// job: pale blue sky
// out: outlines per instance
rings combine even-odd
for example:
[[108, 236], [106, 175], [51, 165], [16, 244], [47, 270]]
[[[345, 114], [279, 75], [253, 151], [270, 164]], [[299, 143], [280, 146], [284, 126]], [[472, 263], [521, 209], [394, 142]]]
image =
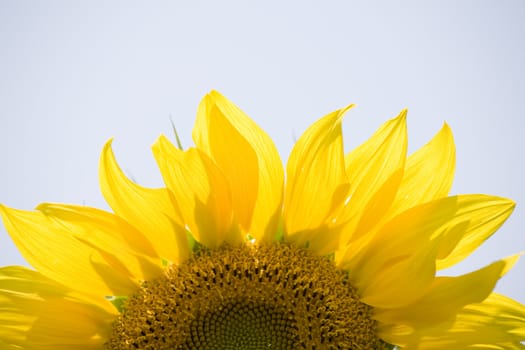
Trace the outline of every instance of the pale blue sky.
[[[171, 136], [170, 116], [177, 126], [184, 145], [190, 145], [192, 124], [199, 99], [210, 89], [218, 89], [253, 117], [274, 139], [285, 161], [295, 138], [318, 117], [352, 102], [359, 105], [345, 118], [345, 143], [347, 150], [363, 141], [384, 121], [396, 115], [404, 106], [409, 108], [408, 125], [411, 151], [424, 144], [447, 120], [454, 132], [457, 146], [457, 173], [453, 193], [486, 193], [512, 198], [519, 204], [511, 218], [493, 238], [454, 272], [465, 272], [502, 257], [525, 250], [525, 191], [523, 103], [525, 99], [525, 2], [521, 1], [265, 1], [256, 2], [240, 1], [144, 2], [122, 1], [0, 1], [0, 145], [1, 149], [0, 202], [15, 208], [31, 209], [43, 201], [74, 203], [107, 208], [97, 186], [97, 162], [103, 143], [113, 135], [116, 155], [124, 170], [144, 186], [160, 186], [162, 182], [149, 148], [160, 132]], [[497, 289], [525, 303], [525, 259], [499, 283]], [[24, 263], [2, 226], [0, 230], [0, 265]]]

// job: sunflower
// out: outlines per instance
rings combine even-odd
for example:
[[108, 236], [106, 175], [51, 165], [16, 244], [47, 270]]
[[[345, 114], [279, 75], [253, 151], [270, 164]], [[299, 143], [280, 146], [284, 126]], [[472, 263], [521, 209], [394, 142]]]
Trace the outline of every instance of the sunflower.
[[406, 110], [380, 127], [369, 140], [345, 155], [341, 127], [343, 115], [352, 105], [326, 115], [306, 130], [293, 147], [286, 168], [286, 182], [280, 157], [271, 139], [234, 104], [213, 90], [200, 103], [193, 133], [195, 147], [183, 150], [161, 135], [152, 148], [166, 187], [153, 189], [140, 186], [126, 177], [116, 162], [109, 140], [104, 147], [100, 160], [100, 180], [102, 192], [113, 212], [83, 206], [45, 203], [31, 212], [0, 206], [4, 224], [16, 245], [33, 269], [11, 266], [0, 269], [0, 344], [2, 349], [108, 349], [461, 349], [523, 349], [525, 337], [525, 306], [493, 291], [496, 283], [516, 262], [517, 256], [508, 257], [462, 276], [438, 276], [436, 272], [461, 262], [500, 227], [515, 207], [511, 200], [487, 195], [449, 195], [455, 166], [455, 151], [452, 133], [446, 124], [426, 145], [407, 157]]

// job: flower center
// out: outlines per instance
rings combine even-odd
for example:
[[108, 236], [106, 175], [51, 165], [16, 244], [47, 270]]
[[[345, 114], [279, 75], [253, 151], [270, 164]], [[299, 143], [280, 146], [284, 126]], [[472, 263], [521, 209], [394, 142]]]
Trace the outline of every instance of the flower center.
[[213, 250], [203, 250], [182, 265], [168, 267], [164, 276], [156, 280], [145, 283], [137, 293], [129, 298], [122, 313], [115, 322], [106, 349], [218, 349], [381, 349], [387, 346], [376, 335], [376, 323], [371, 317], [371, 308], [360, 302], [355, 290], [349, 282], [347, 273], [337, 268], [331, 261], [290, 245], [276, 244], [250, 244]]

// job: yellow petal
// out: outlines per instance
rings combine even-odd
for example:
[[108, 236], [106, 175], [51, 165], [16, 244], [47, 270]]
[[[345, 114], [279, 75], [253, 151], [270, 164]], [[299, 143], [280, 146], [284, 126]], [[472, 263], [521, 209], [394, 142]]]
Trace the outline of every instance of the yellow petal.
[[431, 259], [443, 259], [447, 261], [458, 261], [465, 257], [482, 242], [481, 238], [487, 237], [498, 228], [509, 214], [510, 204], [508, 200], [484, 195], [464, 195], [438, 199], [412, 208], [400, 214], [387, 223], [359, 253], [355, 254], [353, 244], [349, 245], [339, 261], [342, 267], [351, 271], [356, 285], [362, 293], [363, 301], [377, 307], [390, 308], [405, 306], [421, 297], [432, 281], [437, 263]]
[[39, 273], [22, 267], [5, 267], [0, 269], [0, 344], [6, 344], [8, 349], [52, 349], [67, 350], [72, 349], [93, 350], [102, 348], [115, 316], [94, 305], [87, 304], [71, 296], [66, 288], [46, 278]]
[[282, 199], [284, 178], [282, 164], [277, 149], [268, 135], [242, 111], [230, 101], [216, 91], [212, 91], [204, 97], [199, 107], [193, 135], [196, 146], [203, 151], [210, 157], [226, 176], [230, 186], [235, 217], [243, 228], [247, 232], [259, 240], [269, 241], [274, 238], [277, 227]]
[[145, 236], [119, 217], [103, 210], [83, 206], [45, 203], [38, 206], [37, 209], [44, 213], [47, 217], [51, 218], [62, 228], [66, 228], [75, 235], [78, 240], [96, 249], [107, 262], [115, 261], [114, 268], [118, 268], [121, 264], [133, 279], [140, 281], [150, 280], [161, 275], [164, 264], [153, 248], [152, 244]]
[[232, 226], [233, 212], [231, 196], [229, 186], [225, 177], [209, 157], [198, 149], [193, 148], [186, 151], [182, 151], [173, 146], [166, 137], [161, 136], [153, 146], [153, 151], [166, 185], [173, 194], [181, 213], [182, 219], [197, 241], [210, 248], [216, 248], [225, 241], [233, 244], [241, 240], [240, 236]]
[[126, 177], [116, 162], [111, 146], [112, 139], [105, 144], [100, 161], [99, 175], [102, 192], [106, 200], [116, 214], [126, 220], [145, 235], [159, 256], [169, 261], [178, 262], [185, 260], [189, 257], [189, 246], [185, 229], [170, 197], [169, 191], [165, 188], [153, 189], [146, 188], [138, 185]]
[[458, 197], [458, 210], [453, 220], [450, 220], [442, 234], [450, 238], [442, 240], [443, 244], [438, 255], [437, 266], [438, 269], [443, 269], [454, 265], [462, 260], [475, 250], [501, 226], [510, 215], [515, 207], [515, 203], [508, 199], [493, 196], [483, 195], [463, 195]]
[[[401, 248], [395, 252], [385, 251], [381, 244], [374, 244], [370, 250], [378, 250], [373, 253], [366, 254], [367, 259], [359, 260], [368, 266], [352, 272], [351, 276], [360, 293], [362, 302], [378, 308], [395, 308], [409, 304], [420, 298], [432, 282], [435, 274], [435, 266], [434, 261], [437, 248], [433, 241], [421, 239], [404, 239], [398, 240], [390, 247], [385, 248], [390, 249]], [[399, 247], [403, 243], [407, 248]], [[379, 257], [383, 251], [384, 257]], [[419, 246], [418, 250], [415, 245]]]
[[493, 293], [485, 301], [468, 305], [460, 311], [454, 320], [429, 327], [412, 327], [405, 325], [380, 325], [378, 332], [380, 337], [386, 341], [400, 346], [404, 349], [414, 350], [445, 349], [525, 349], [525, 306], [505, 296]]
[[397, 216], [386, 224], [359, 253], [354, 254], [352, 244], [348, 245], [347, 252], [341, 260], [341, 266], [350, 271], [355, 285], [359, 290], [364, 302], [376, 307], [387, 308], [394, 308], [407, 305], [421, 297], [433, 281], [435, 273], [435, 260], [440, 248], [440, 240], [435, 238], [435, 232], [440, 230], [455, 215], [457, 207], [455, 198], [451, 198], [444, 202], [436, 201], [415, 207]]
[[402, 181], [400, 185], [395, 200], [385, 216], [390, 218], [412, 207], [438, 198], [447, 196], [452, 185], [455, 167], [455, 147], [452, 133], [449, 127], [445, 124], [432, 140], [413, 154], [408, 157]]
[[440, 323], [451, 319], [464, 307], [469, 304], [481, 302], [487, 298], [495, 287], [496, 283], [515, 263], [518, 259], [518, 255], [506, 259], [495, 262], [479, 270], [457, 277], [440, 277], [436, 278], [429, 289], [422, 298], [418, 300], [414, 303], [402, 308], [394, 309], [376, 309], [374, 318], [385, 324], [398, 323], [406, 324], [414, 326], [430, 325]]
[[0, 339], [0, 349], [7, 350], [26, 350], [29, 348], [23, 348], [19, 346], [11, 344], [9, 344], [5, 342]]
[[155, 278], [161, 273], [160, 266], [152, 264], [153, 256], [147, 257], [154, 253], [149, 243], [132, 227], [112, 214], [86, 207], [44, 204], [38, 207], [39, 211], [23, 211], [0, 206], [0, 210], [7, 230], [21, 253], [28, 262], [45, 276], [86, 295], [103, 297], [110, 295], [129, 295], [135, 291], [140, 280]]
[[[287, 240], [303, 245], [315, 235], [318, 228], [332, 222], [333, 214], [344, 202], [348, 188], [348, 182], [345, 172], [341, 124], [344, 113], [354, 105], [350, 105], [344, 109], [338, 110], [322, 118], [305, 131], [294, 147], [287, 163], [287, 182], [284, 205], [284, 221]], [[328, 238], [337, 244], [337, 239]], [[316, 251], [321, 248], [311, 247]]]
[[345, 156], [346, 170], [350, 183], [350, 190], [348, 196], [347, 204], [340, 215], [339, 220], [347, 223], [346, 232], [342, 238], [343, 244], [360, 239], [371, 230], [380, 220], [390, 206], [396, 195], [398, 187], [403, 175], [407, 149], [406, 110], [403, 110], [397, 117], [389, 121], [379, 128], [371, 138]]

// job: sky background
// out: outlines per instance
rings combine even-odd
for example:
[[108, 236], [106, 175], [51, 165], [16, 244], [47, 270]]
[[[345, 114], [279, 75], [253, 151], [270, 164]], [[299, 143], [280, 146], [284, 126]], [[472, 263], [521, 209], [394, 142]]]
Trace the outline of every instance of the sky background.
[[[285, 162], [296, 138], [316, 119], [351, 102], [359, 105], [345, 116], [345, 147], [348, 151], [369, 137], [384, 121], [397, 115], [402, 108], [408, 107], [409, 152], [427, 142], [446, 120], [454, 132], [457, 149], [457, 167], [453, 193], [486, 193], [514, 199], [518, 204], [512, 217], [483, 247], [450, 273], [464, 273], [500, 258], [525, 250], [524, 122], [525, 80], [525, 1], [258, 1], [140, 1], [63, 1], [0, 1], [0, 202], [15, 208], [30, 209], [45, 201], [83, 204], [108, 209], [98, 188], [98, 158], [104, 142], [113, 135], [116, 156], [125, 172], [145, 187], [163, 185], [149, 147], [161, 132], [172, 138], [171, 117], [186, 148], [192, 144], [191, 135], [196, 108], [202, 96], [212, 89], [218, 89], [251, 116], [274, 139]], [[497, 285], [497, 290], [525, 303], [525, 258]], [[0, 230], [0, 265], [25, 264], [2, 226]]]

